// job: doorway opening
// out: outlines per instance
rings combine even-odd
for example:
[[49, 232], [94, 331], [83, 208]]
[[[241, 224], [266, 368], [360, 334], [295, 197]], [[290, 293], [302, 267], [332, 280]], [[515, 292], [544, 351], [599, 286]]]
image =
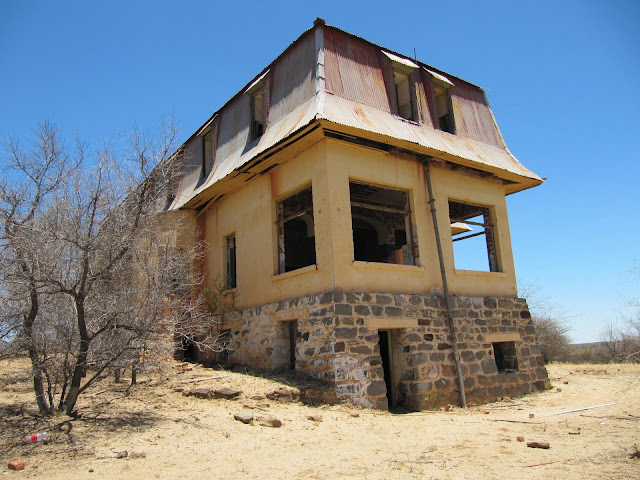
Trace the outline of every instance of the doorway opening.
[[297, 321], [292, 321], [284, 322], [283, 326], [284, 328], [284, 334], [288, 339], [288, 363], [285, 365], [288, 365], [288, 369], [292, 371], [295, 370], [296, 364], [296, 349], [297, 327]]
[[391, 332], [388, 330], [378, 330], [380, 353], [384, 375], [384, 379], [386, 386], [386, 394], [390, 410], [396, 406], [395, 397], [395, 389], [393, 379], [393, 359], [391, 343]]

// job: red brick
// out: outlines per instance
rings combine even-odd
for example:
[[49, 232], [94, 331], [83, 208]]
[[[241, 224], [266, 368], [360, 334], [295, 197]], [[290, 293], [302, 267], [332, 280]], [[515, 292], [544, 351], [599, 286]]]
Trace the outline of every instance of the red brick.
[[11, 470], [22, 470], [26, 467], [24, 461], [20, 460], [15, 460], [13, 461], [8, 463], [8, 468]]

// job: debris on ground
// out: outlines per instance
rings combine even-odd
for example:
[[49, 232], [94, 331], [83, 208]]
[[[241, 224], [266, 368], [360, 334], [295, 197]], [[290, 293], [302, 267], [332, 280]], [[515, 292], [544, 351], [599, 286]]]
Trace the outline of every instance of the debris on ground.
[[628, 453], [628, 457], [631, 459], [639, 459], [640, 457], [640, 451], [637, 444], [633, 444]]
[[252, 410], [246, 409], [234, 414], [234, 419], [243, 423], [248, 424], [252, 422], [254, 418], [254, 415]]
[[21, 460], [15, 460], [8, 463], [8, 468], [11, 470], [23, 470], [25, 467], [25, 462]]
[[526, 446], [530, 448], [549, 449], [551, 445], [547, 442], [541, 441], [530, 441], [532, 442], [527, 442]]

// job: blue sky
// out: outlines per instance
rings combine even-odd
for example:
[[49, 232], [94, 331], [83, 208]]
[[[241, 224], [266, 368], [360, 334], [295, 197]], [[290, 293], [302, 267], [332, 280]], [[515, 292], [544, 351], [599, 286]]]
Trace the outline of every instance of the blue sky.
[[640, 104], [640, 1], [558, 1], [354, 2], [326, 0], [319, 5], [308, 2], [91, 1], [36, 1], [0, 0], [0, 136], [26, 137], [38, 123], [48, 120], [58, 125], [71, 144], [76, 135], [93, 142], [112, 139], [135, 124], [143, 128], [157, 125], [162, 116], [173, 115], [180, 127], [183, 140], [305, 30], [318, 15], [328, 23], [407, 55], [417, 52], [418, 59], [485, 88], [507, 146], [523, 164], [548, 180], [543, 186], [507, 197], [517, 275], [526, 282], [536, 282], [543, 294], [566, 312], [575, 342], [595, 341], [603, 325], [620, 318], [625, 297], [640, 296], [640, 280], [633, 282], [628, 272], [639, 257], [640, 151], [638, 135]]

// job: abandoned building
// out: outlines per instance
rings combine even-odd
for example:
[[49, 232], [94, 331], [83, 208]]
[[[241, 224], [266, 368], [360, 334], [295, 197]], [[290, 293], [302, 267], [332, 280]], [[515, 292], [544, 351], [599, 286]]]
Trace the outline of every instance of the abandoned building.
[[457, 77], [318, 21], [213, 115], [182, 147], [186, 159], [163, 216], [182, 215], [188, 219], [179, 241], [207, 240], [203, 266], [208, 282], [223, 281], [235, 309], [226, 316], [220, 330], [229, 346], [226, 362], [276, 369], [293, 369], [327, 382], [337, 401], [382, 409], [400, 405], [415, 409], [430, 409], [446, 404], [479, 403], [546, 389], [549, 383], [526, 300], [518, 299], [505, 196], [539, 185], [543, 180], [519, 163], [506, 146], [482, 89]]

